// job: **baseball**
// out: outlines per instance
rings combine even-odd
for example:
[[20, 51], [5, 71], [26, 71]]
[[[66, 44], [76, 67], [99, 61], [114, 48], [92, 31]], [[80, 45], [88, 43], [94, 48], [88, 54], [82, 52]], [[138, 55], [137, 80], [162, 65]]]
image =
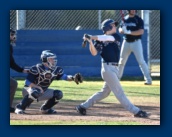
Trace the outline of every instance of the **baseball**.
[[81, 30], [81, 26], [78, 26], [74, 29], [77, 30]]

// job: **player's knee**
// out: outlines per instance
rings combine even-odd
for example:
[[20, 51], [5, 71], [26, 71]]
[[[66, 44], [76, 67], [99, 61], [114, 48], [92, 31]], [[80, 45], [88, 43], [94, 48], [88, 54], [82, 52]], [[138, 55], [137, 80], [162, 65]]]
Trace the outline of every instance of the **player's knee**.
[[56, 100], [59, 100], [63, 98], [63, 92], [59, 90], [54, 90], [54, 98], [55, 96]]
[[104, 96], [104, 97], [108, 97], [109, 96], [111, 91], [109, 91], [105, 93]]
[[32, 100], [37, 100], [39, 97], [41, 93], [39, 89], [35, 88], [30, 88], [29, 94], [29, 98], [34, 99]]

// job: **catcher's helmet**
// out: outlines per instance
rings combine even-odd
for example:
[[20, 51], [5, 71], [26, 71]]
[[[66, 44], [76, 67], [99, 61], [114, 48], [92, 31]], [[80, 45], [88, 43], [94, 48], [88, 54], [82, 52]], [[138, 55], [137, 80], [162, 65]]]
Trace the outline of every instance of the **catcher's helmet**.
[[49, 50], [44, 50], [43, 52], [42, 50], [41, 58], [40, 56], [42, 63], [47, 63], [49, 68], [54, 69], [56, 67], [57, 63], [57, 56]]
[[107, 19], [103, 21], [101, 25], [101, 29], [103, 30], [103, 33], [106, 33], [106, 31], [110, 31], [112, 28], [111, 24], [115, 24], [116, 27], [118, 24], [119, 23], [111, 19]]

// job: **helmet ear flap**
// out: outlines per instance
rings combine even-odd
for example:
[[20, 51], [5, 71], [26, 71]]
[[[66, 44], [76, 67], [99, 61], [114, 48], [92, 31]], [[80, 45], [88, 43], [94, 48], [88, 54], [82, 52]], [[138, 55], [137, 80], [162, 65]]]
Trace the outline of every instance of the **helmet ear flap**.
[[41, 62], [46, 63], [47, 62], [47, 58], [43, 55], [41, 55], [41, 59], [40, 57]]
[[47, 58], [45, 57], [43, 57], [42, 60], [42, 62], [46, 63], [47, 62]]
[[110, 25], [103, 26], [102, 30], [103, 30], [104, 33], [106, 33], [106, 31], [110, 31], [112, 28], [113, 27], [109, 24]]

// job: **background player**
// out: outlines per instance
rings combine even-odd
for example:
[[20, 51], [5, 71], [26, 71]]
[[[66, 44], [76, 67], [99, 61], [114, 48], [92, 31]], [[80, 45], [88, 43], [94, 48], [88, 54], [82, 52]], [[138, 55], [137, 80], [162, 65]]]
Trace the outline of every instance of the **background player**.
[[[14, 29], [10, 28], [10, 68], [18, 72], [20, 72], [27, 73], [28, 71], [28, 70], [21, 67], [15, 62], [13, 55], [13, 46], [15, 46], [16, 38], [17, 38], [16, 35], [16, 31]], [[12, 106], [13, 101], [14, 97], [18, 84], [16, 80], [11, 77], [10, 78], [10, 112], [14, 112], [15, 110]]]
[[[118, 100], [126, 110], [127, 110], [134, 114], [135, 117], [148, 117], [148, 114], [144, 111], [141, 110], [137, 107], [132, 104], [126, 96], [120, 84], [118, 74], [118, 70], [119, 52], [120, 52], [118, 47], [120, 44], [120, 37], [116, 32], [116, 28], [118, 24], [118, 23], [111, 19], [106, 19], [101, 25], [104, 35], [100, 35], [94, 36], [89, 35], [90, 39], [85, 35], [84, 36], [84, 40], [87, 40], [89, 43], [89, 49], [92, 55], [95, 56], [99, 51], [101, 58], [102, 56], [102, 62], [101, 75], [104, 81], [104, 85], [101, 91], [98, 92], [93, 95], [86, 101], [78, 106], [76, 106], [76, 110], [82, 115], [86, 115], [86, 109], [87, 109], [92, 106], [97, 102], [107, 97], [110, 93], [112, 91]], [[93, 44], [92, 40], [96, 40], [97, 41]]]
[[151, 85], [152, 83], [152, 79], [151, 79], [147, 64], [146, 63], [143, 56], [143, 50], [141, 40], [141, 36], [143, 35], [144, 31], [144, 23], [142, 19], [138, 16], [136, 14], [136, 10], [128, 10], [128, 15], [124, 17], [124, 22], [119, 29], [119, 32], [122, 34], [124, 34], [124, 38], [123, 43], [121, 49], [119, 64], [119, 77], [121, 78], [123, 74], [124, 68], [125, 65], [128, 58], [131, 53], [132, 52], [133, 52], [135, 56], [137, 61], [138, 61], [140, 68], [144, 76], [145, 82], [144, 84], [147, 85]]
[[15, 113], [20, 114], [25, 114], [24, 110], [25, 112], [26, 107], [30, 106], [31, 103], [35, 100], [39, 101], [44, 100], [46, 100], [44, 104], [42, 105], [40, 109], [43, 114], [55, 114], [56, 112], [52, 107], [58, 103], [61, 98], [62, 100], [63, 94], [61, 90], [48, 89], [50, 88], [48, 88], [54, 79], [59, 80], [61, 79], [70, 81], [74, 80], [78, 85], [78, 80], [81, 84], [82, 80], [82, 76], [78, 73], [74, 76], [64, 74], [62, 67], [56, 66], [57, 62], [57, 58], [55, 54], [48, 50], [44, 50], [46, 51], [42, 51], [41, 58], [42, 64], [37, 64], [31, 67], [30, 71], [25, 81], [25, 83], [24, 88], [22, 92], [24, 97], [20, 103], [16, 105], [16, 108]]

